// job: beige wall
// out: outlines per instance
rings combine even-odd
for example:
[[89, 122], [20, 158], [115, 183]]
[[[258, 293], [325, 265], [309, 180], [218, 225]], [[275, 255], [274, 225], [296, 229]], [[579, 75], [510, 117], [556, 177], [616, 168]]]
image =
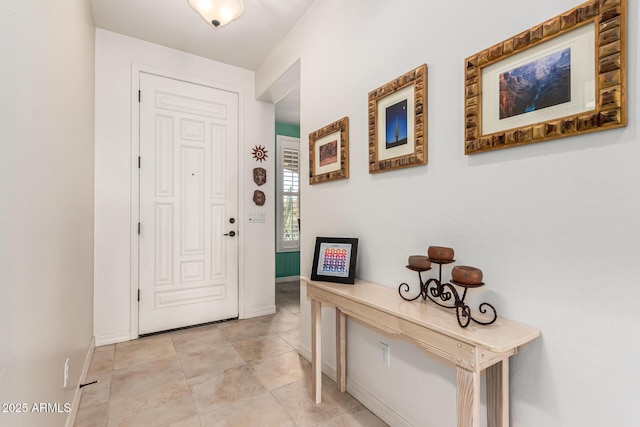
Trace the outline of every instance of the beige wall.
[[[0, 403], [27, 403], [29, 411], [34, 403], [71, 403], [76, 392], [86, 355], [92, 341], [94, 144], [94, 29], [89, 0], [66, 0], [57, 2], [14, 1], [0, 4], [0, 55], [2, 62], [0, 69], [0, 174], [0, 350]], [[69, 414], [0, 414], [0, 426], [63, 426]], [[70, 359], [69, 387], [63, 389], [63, 369], [66, 358]]]
[[[639, 341], [633, 333], [640, 320], [637, 303], [640, 299], [640, 277], [637, 272], [640, 230], [640, 127], [638, 123], [638, 28], [640, 12], [637, 1], [628, 1], [628, 75], [629, 127], [470, 156], [464, 156], [464, 58], [578, 5], [576, 0], [467, 0], [456, 2], [353, 0], [318, 0], [306, 15], [304, 26], [297, 28], [259, 69], [258, 81], [268, 80], [277, 70], [276, 62], [301, 63], [301, 143], [304, 147], [309, 133], [347, 115], [350, 121], [350, 179], [310, 186], [302, 180], [302, 218], [301, 275], [310, 275], [315, 236], [348, 236], [360, 238], [357, 276], [396, 289], [401, 282], [417, 284], [417, 276], [405, 268], [408, 255], [424, 253], [430, 244], [455, 247], [458, 264], [482, 267], [487, 287], [469, 293], [468, 300], [493, 302], [499, 315], [541, 327], [542, 337], [513, 357], [511, 384], [511, 425], [519, 427], [558, 426], [569, 427], [636, 426], [637, 398], [640, 394]], [[420, 352], [415, 346], [376, 334], [354, 322], [348, 322], [348, 390], [395, 425], [447, 427], [455, 424], [455, 370]], [[372, 175], [368, 174], [367, 93], [423, 63], [428, 63], [429, 165]], [[328, 372], [333, 368], [332, 312], [327, 308], [324, 348]], [[310, 353], [309, 308], [303, 294], [302, 352]], [[391, 368], [380, 365], [379, 340], [391, 345]], [[301, 165], [308, 165], [307, 154], [302, 149]], [[444, 269], [443, 278], [450, 278], [450, 267]]]

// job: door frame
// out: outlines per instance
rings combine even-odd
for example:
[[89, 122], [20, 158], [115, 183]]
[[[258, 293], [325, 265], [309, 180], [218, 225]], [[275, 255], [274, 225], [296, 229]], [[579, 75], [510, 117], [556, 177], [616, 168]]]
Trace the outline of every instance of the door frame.
[[244, 221], [244, 200], [241, 196], [244, 192], [244, 173], [241, 153], [244, 146], [244, 103], [243, 92], [240, 88], [180, 74], [147, 65], [132, 63], [131, 78], [131, 183], [130, 244], [130, 340], [137, 339], [139, 335], [139, 314], [137, 297], [139, 286], [139, 240], [138, 231], [140, 186], [138, 160], [140, 149], [140, 117], [138, 95], [140, 88], [140, 74], [144, 73], [235, 93], [238, 95], [238, 157], [237, 161], [238, 183], [238, 219], [237, 223], [238, 229], [238, 314], [241, 319], [244, 312], [244, 235], [242, 228]]

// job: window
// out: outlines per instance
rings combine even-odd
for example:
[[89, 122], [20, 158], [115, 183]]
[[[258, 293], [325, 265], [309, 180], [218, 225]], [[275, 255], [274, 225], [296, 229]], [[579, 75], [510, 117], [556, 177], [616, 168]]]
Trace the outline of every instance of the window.
[[299, 182], [299, 139], [277, 135], [278, 155], [278, 174], [277, 189], [276, 193], [277, 197], [276, 203], [277, 213], [277, 252], [299, 251], [299, 229], [300, 207]]

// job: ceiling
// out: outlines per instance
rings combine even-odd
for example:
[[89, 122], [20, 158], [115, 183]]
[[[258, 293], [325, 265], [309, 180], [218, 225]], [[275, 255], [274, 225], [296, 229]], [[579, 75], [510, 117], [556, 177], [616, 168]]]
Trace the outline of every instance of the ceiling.
[[[224, 27], [216, 29], [209, 25], [191, 8], [186, 0], [91, 0], [95, 24], [100, 28], [179, 50], [224, 63], [255, 71], [262, 62], [306, 12], [315, 0], [244, 0], [244, 13], [240, 18]], [[279, 102], [276, 106], [276, 114], [282, 114], [277, 110], [286, 110], [286, 118], [275, 120], [290, 123], [296, 119], [299, 124], [299, 91]], [[298, 118], [290, 118], [292, 109], [298, 110]]]

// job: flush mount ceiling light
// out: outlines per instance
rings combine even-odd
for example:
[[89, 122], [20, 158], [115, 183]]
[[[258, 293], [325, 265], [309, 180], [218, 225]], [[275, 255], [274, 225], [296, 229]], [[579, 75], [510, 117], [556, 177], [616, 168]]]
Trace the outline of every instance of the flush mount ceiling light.
[[216, 28], [222, 27], [239, 17], [243, 12], [244, 7], [243, 0], [188, 0], [190, 6], [198, 12], [203, 18], [203, 19]]

